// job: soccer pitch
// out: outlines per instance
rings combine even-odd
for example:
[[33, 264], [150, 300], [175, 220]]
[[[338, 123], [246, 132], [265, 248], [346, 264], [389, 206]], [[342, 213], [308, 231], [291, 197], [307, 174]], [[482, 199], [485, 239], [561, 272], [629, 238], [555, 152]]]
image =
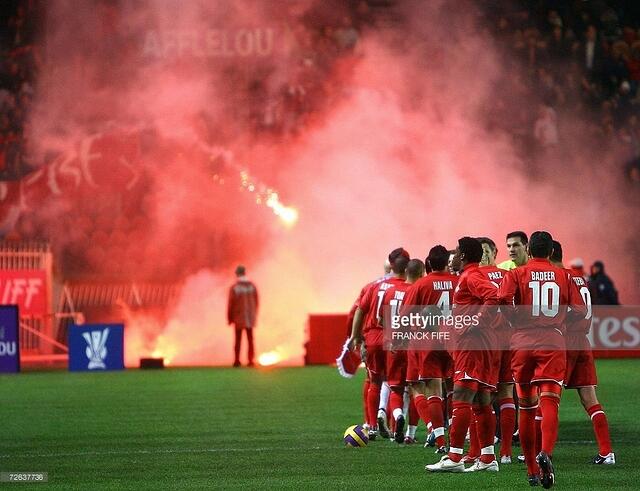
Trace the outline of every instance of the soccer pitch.
[[[341, 437], [346, 426], [362, 422], [361, 395], [362, 369], [355, 380], [342, 379], [333, 367], [278, 369], [176, 369], [98, 373], [38, 372], [0, 376], [2, 426], [0, 468], [2, 472], [48, 472], [49, 483], [29, 484], [2, 484], [8, 487], [42, 489], [283, 489], [511, 489], [528, 487], [523, 464], [501, 465], [499, 474], [426, 474], [424, 465], [438, 460], [432, 449], [424, 449], [422, 445], [404, 446], [378, 440], [361, 449], [344, 448]], [[638, 489], [640, 427], [638, 420], [640, 401], [640, 360], [602, 360], [597, 362], [600, 382], [599, 397], [607, 413], [618, 464], [612, 467], [594, 466], [588, 462], [597, 451], [590, 422], [573, 391], [565, 392], [560, 410], [561, 422], [559, 440], [554, 456], [558, 489]], [[417, 436], [424, 442], [424, 429], [421, 423]]]

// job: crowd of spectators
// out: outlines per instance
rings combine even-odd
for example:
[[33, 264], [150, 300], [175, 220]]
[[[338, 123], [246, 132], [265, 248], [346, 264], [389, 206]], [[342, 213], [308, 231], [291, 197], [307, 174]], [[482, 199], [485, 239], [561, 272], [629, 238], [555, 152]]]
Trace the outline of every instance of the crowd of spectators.
[[[496, 102], [487, 118], [490, 127], [510, 133], [525, 160], [535, 161], [538, 156], [569, 151], [563, 143], [575, 136], [569, 133], [579, 131], [596, 149], [616, 149], [609, 153], [619, 159], [629, 180], [640, 185], [640, 126], [637, 111], [640, 106], [640, 3], [611, 0], [574, 1], [570, 0], [479, 2], [482, 11], [479, 25], [493, 41], [505, 64], [502, 90], [496, 90]], [[249, 123], [256, 136], [276, 134], [285, 137], [298, 133], [318, 112], [320, 106], [328, 107], [344, 92], [331, 84], [340, 83], [341, 77], [334, 75], [342, 69], [348, 70], [365, 30], [375, 30], [377, 24], [392, 15], [402, 3], [392, 0], [355, 0], [339, 3], [340, 8], [328, 9], [319, 2], [317, 12], [312, 9], [298, 15], [296, 2], [287, 3], [293, 22], [284, 22], [284, 37], [289, 39], [289, 61], [283, 64], [253, 64], [250, 72], [233, 63], [223, 73], [238, 90], [237, 100], [230, 98], [227, 102], [241, 124]], [[35, 77], [39, 63], [34, 37], [37, 26], [38, 10], [37, 0], [5, 0], [0, 9], [0, 51], [0, 175], [4, 179], [18, 178], [26, 169], [24, 153], [26, 114], [33, 98]], [[514, 104], [514, 100], [528, 101], [528, 104]]]
[[25, 172], [25, 125], [27, 121], [26, 115], [30, 108], [34, 93], [34, 77], [36, 72], [37, 56], [34, 40], [37, 15], [34, 0], [5, 0], [0, 7], [0, 175], [3, 180], [17, 179]]
[[508, 85], [511, 93], [516, 92], [521, 100], [538, 100], [538, 105], [520, 104], [514, 112], [514, 104], [502, 103], [502, 112], [494, 121], [510, 131], [526, 154], [535, 156], [548, 151], [562, 152], [570, 132], [579, 128], [583, 141], [587, 141], [597, 150], [609, 150], [608, 155], [621, 160], [624, 171], [631, 182], [640, 185], [640, 125], [638, 119], [640, 104], [640, 3], [611, 0], [571, 1], [540, 0], [533, 2], [487, 2], [484, 16], [498, 47], [503, 54], [505, 63], [510, 65]]

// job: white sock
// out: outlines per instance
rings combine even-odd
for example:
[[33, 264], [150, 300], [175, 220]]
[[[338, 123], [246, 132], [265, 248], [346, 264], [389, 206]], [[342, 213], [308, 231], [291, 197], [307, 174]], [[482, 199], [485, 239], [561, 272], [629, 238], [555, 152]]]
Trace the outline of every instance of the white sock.
[[412, 437], [410, 438], [415, 438], [417, 427], [417, 425], [409, 425], [407, 431], [407, 436]]
[[381, 387], [380, 398], [379, 408], [385, 410], [386, 412], [390, 392], [390, 388], [389, 384], [385, 381], [383, 383]]
[[491, 445], [481, 449], [481, 455], [494, 455], [494, 447], [495, 446]]
[[403, 415], [403, 412], [401, 408], [397, 408], [393, 410], [393, 417], [396, 421], [399, 417], [399, 416]]
[[409, 414], [410, 397], [409, 390], [408, 392], [408, 387], [405, 387], [405, 391], [403, 397], [403, 410], [405, 414]]

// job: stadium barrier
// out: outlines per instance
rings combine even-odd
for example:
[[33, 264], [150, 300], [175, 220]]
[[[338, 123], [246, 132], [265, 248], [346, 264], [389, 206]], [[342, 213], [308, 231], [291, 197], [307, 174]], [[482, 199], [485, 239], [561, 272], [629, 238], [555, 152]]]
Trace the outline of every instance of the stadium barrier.
[[[631, 358], [640, 357], [640, 307], [616, 306], [603, 306], [599, 305], [593, 307], [593, 319], [591, 329], [588, 336], [595, 358]], [[350, 332], [347, 325], [347, 314], [310, 314], [308, 317], [305, 365], [324, 364], [334, 364]]]

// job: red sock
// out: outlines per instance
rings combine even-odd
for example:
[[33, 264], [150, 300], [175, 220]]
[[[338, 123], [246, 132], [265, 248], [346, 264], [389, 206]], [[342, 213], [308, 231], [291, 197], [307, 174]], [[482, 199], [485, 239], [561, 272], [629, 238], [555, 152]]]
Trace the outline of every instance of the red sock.
[[454, 416], [452, 422], [449, 433], [450, 446], [448, 455], [451, 460], [458, 463], [462, 458], [462, 454], [464, 446], [464, 441], [472, 416], [471, 404], [463, 401], [453, 401], [453, 412]]
[[535, 417], [535, 449], [536, 455], [539, 454], [542, 448], [542, 431], [541, 427], [542, 419], [542, 414], [540, 404], [536, 410]]
[[432, 425], [432, 431], [434, 431], [435, 437], [436, 447], [441, 447], [447, 445], [444, 436], [444, 422], [443, 401], [441, 397], [437, 396], [430, 396], [428, 399], [428, 409]]
[[377, 428], [377, 414], [379, 406], [380, 398], [380, 388], [381, 388], [379, 384], [371, 381], [369, 385], [368, 395], [367, 400], [367, 422], [371, 428]]
[[476, 421], [476, 431], [480, 452], [480, 460], [484, 463], [489, 463], [495, 460], [495, 455], [493, 446], [496, 426], [496, 417], [490, 404], [486, 406], [474, 406], [474, 413]]
[[411, 426], [417, 426], [419, 422], [420, 418], [417, 409], [415, 405], [415, 400], [414, 398], [410, 398], [409, 407], [409, 415], [408, 413], [409, 420], [408, 424]]
[[363, 407], [364, 417], [363, 421], [367, 422], [368, 420], [367, 408], [368, 406], [368, 393], [370, 382], [368, 378], [364, 380], [362, 396], [363, 398]]
[[525, 459], [529, 476], [530, 475], [538, 475], [538, 467], [535, 458], [536, 458], [535, 443], [535, 419], [536, 407], [531, 408], [520, 406], [519, 417], [519, 435], [521, 446]]
[[403, 399], [404, 389], [403, 387], [397, 388], [398, 387], [393, 387], [390, 392], [388, 408], [389, 408], [388, 412], [392, 417], [395, 422], [395, 417], [394, 413], [396, 409], [403, 410], [404, 403]]
[[552, 455], [557, 440], [559, 423], [558, 418], [559, 403], [560, 401], [556, 396], [546, 396], [544, 395], [540, 397], [540, 406], [542, 414], [541, 430], [542, 436], [542, 451], [546, 452], [548, 455]]
[[596, 404], [587, 409], [587, 412], [591, 419], [599, 449], [599, 453], [601, 456], [605, 456], [612, 452], [611, 442], [610, 438], [608, 422], [605, 414], [600, 404]]
[[475, 458], [480, 456], [480, 444], [478, 436], [476, 416], [480, 410], [480, 406], [474, 404], [472, 407], [472, 415], [469, 427], [470, 447], [469, 445], [468, 455]]
[[419, 394], [414, 397], [415, 406], [420, 417], [424, 422], [427, 426], [431, 420], [430, 415], [429, 407], [429, 403], [425, 395]]
[[512, 438], [515, 430], [516, 416], [514, 398], [504, 398], [499, 400], [500, 410], [500, 432], [501, 436], [500, 453], [501, 456], [512, 456]]

